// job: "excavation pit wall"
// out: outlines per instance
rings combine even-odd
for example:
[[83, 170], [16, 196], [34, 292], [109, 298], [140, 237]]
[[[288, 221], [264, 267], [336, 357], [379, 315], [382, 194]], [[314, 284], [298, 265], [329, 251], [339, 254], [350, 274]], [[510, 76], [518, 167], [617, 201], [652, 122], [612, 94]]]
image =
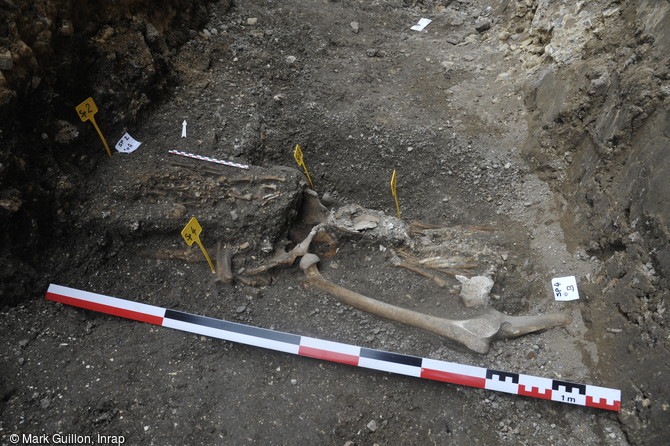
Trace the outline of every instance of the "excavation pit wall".
[[[588, 336], [596, 342], [603, 353], [598, 369], [602, 376], [615, 380], [625, 393], [636, 395], [634, 401], [622, 406], [621, 418], [631, 443], [658, 444], [663, 442], [667, 412], [667, 391], [662, 383], [659, 365], [668, 361], [668, 322], [665, 304], [669, 295], [670, 259], [668, 244], [670, 236], [670, 149], [670, 92], [669, 88], [670, 8], [666, 2], [645, 1], [634, 4], [611, 5], [599, 12], [582, 15], [582, 25], [572, 22], [577, 29], [589, 20], [593, 28], [571, 30], [585, 33], [582, 41], [565, 38], [564, 26], [556, 28], [548, 45], [551, 63], [542, 66], [529, 80], [526, 90], [526, 105], [529, 112], [529, 138], [524, 147], [524, 156], [563, 199], [562, 226], [570, 249], [577, 255], [598, 257], [604, 266], [586, 287], [590, 300], [582, 309], [589, 331]], [[538, 30], [551, 28], [548, 24], [560, 16], [569, 17], [570, 13], [560, 6], [541, 5], [536, 12], [534, 22]], [[552, 47], [565, 50], [551, 54]], [[627, 374], [632, 372], [636, 378], [630, 381]]]

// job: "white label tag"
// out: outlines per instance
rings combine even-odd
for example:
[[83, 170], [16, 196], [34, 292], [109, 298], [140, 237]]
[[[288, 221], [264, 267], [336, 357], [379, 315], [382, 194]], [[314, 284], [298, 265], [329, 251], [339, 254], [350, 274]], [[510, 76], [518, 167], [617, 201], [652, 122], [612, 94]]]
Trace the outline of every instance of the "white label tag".
[[420, 31], [422, 31], [427, 25], [431, 23], [432, 20], [430, 19], [425, 18], [421, 18], [417, 24], [411, 27], [411, 30]]
[[575, 276], [568, 276], [566, 277], [554, 278], [551, 283], [554, 296], [556, 301], [567, 301], [579, 299], [579, 297], [576, 280]]
[[142, 143], [137, 141], [133, 138], [126, 132], [117, 143], [115, 147], [117, 151], [124, 153], [130, 153], [136, 150]]

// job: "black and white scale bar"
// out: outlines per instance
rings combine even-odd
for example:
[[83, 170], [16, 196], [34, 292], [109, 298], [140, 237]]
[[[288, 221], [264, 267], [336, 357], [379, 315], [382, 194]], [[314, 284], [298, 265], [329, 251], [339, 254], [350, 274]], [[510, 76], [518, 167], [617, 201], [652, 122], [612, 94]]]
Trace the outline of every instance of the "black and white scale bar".
[[620, 390], [501, 371], [367, 348], [271, 330], [139, 303], [52, 284], [48, 288], [46, 299], [87, 309], [202, 335], [244, 344], [366, 368], [531, 397], [616, 411], [620, 410], [621, 394]]

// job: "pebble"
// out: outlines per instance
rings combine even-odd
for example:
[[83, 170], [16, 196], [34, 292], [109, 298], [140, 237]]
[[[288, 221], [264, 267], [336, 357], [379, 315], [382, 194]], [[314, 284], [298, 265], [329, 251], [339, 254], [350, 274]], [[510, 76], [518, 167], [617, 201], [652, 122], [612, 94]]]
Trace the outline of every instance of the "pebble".
[[378, 52], [377, 50], [373, 48], [370, 48], [366, 50], [366, 53], [367, 57], [376, 57], [378, 56]]
[[353, 32], [357, 34], [359, 31], [359, 23], [354, 21], [350, 23], [350, 28], [351, 26], [352, 32]]
[[28, 345], [29, 341], [26, 339], [20, 340], [18, 344], [20, 348], [24, 348]]
[[491, 28], [491, 24], [489, 20], [483, 19], [485, 20], [478, 20], [475, 24], [475, 29], [479, 32], [481, 33], [490, 29]]
[[211, 27], [210, 34], [213, 35], [218, 35], [218, 31], [217, 28], [213, 27], [212, 29]]
[[375, 432], [378, 428], [378, 422], [377, 424], [376, 420], [371, 420], [366, 426], [371, 432]]
[[21, 357], [19, 359], [18, 357], [18, 362], [21, 367], [25, 362], [25, 358]]
[[252, 18], [248, 18], [246, 22], [247, 24], [248, 25], [253, 26], [257, 24], [258, 20], [258, 18], [254, 18], [256, 17]]
[[243, 313], [246, 309], [247, 308], [246, 305], [242, 305], [242, 306], [237, 307], [235, 311], [239, 314]]
[[293, 385], [297, 385], [297, 379], [292, 379], [291, 378], [290, 383]]
[[292, 64], [298, 59], [294, 56], [290, 55], [285, 58], [285, 59], [287, 63]]

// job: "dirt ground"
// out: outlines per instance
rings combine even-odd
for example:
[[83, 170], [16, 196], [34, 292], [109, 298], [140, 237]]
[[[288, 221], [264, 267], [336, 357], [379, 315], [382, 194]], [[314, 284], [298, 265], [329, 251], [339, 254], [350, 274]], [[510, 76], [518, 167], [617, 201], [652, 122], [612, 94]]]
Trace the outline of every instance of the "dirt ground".
[[[0, 444], [10, 444], [10, 434], [124, 435], [127, 444], [280, 444], [284, 445], [507, 444], [583, 445], [662, 444], [668, 437], [668, 330], [663, 303], [668, 291], [664, 271], [645, 243], [626, 237], [621, 250], [611, 239], [588, 245], [594, 227], [575, 205], [579, 190], [564, 187], [574, 154], [539, 143], [561, 135], [560, 109], [546, 125], [549, 97], [578, 105], [547, 87], [543, 97], [531, 81], [551, 64], [568, 64], [557, 51], [552, 59], [533, 49], [546, 44], [531, 23], [538, 2], [490, 2], [479, 0], [448, 2], [258, 0], [211, 3], [206, 23], [166, 50], [164, 67], [146, 63], [155, 47], [133, 53], [134, 44], [120, 45], [121, 30], [96, 33], [101, 52], [119, 58], [128, 53], [136, 74], [113, 82], [150, 84], [145, 72], [169, 69], [170, 75], [145, 102], [114, 103], [113, 111], [99, 99], [97, 120], [112, 146], [125, 131], [143, 143], [137, 151], [108, 158], [91, 125], [75, 120], [74, 105], [95, 93], [83, 90], [69, 96], [67, 119], [79, 133], [58, 146], [50, 130], [45, 138], [60, 150], [71, 147], [73, 155], [53, 155], [59, 170], [49, 181], [63, 193], [53, 210], [53, 232], [37, 245], [40, 256], [23, 259], [33, 272], [15, 288], [29, 295], [19, 301], [6, 297], [0, 317]], [[234, 249], [233, 271], [241, 276], [306, 235], [298, 214], [307, 180], [292, 158], [295, 145], [300, 144], [316, 192], [331, 212], [353, 203], [395, 217], [396, 207], [388, 185], [395, 169], [403, 223], [420, 222], [444, 229], [413, 235], [404, 241], [370, 229], [356, 234], [335, 233], [337, 253], [322, 246], [320, 272], [335, 283], [393, 304], [445, 318], [471, 316], [458, 300], [459, 282], [450, 275], [445, 289], [390, 262], [397, 250], [420, 255], [430, 251], [475, 265], [467, 274], [493, 274], [492, 306], [511, 315], [563, 311], [572, 317], [570, 325], [495, 343], [488, 355], [477, 354], [449, 340], [345, 306], [327, 294], [303, 287], [298, 265], [277, 268], [254, 283], [218, 284], [196, 248], [187, 249], [179, 233], [192, 216], [199, 219], [210, 255], [218, 241]], [[401, 376], [263, 350], [55, 304], [42, 299], [49, 283], [237, 322], [356, 345], [477, 366], [621, 389], [623, 409], [618, 413]], [[569, 302], [554, 301], [551, 279], [576, 275], [581, 299]], [[178, 157], [167, 150], [179, 150], [252, 165], [249, 171]], [[629, 296], [633, 306], [625, 304], [626, 270], [640, 267], [636, 280], [647, 284], [644, 296]], [[616, 2], [594, 2], [595, 16], [620, 5]], [[433, 20], [422, 32], [409, 29], [423, 16]], [[187, 121], [187, 138], [182, 138], [182, 121]]]

